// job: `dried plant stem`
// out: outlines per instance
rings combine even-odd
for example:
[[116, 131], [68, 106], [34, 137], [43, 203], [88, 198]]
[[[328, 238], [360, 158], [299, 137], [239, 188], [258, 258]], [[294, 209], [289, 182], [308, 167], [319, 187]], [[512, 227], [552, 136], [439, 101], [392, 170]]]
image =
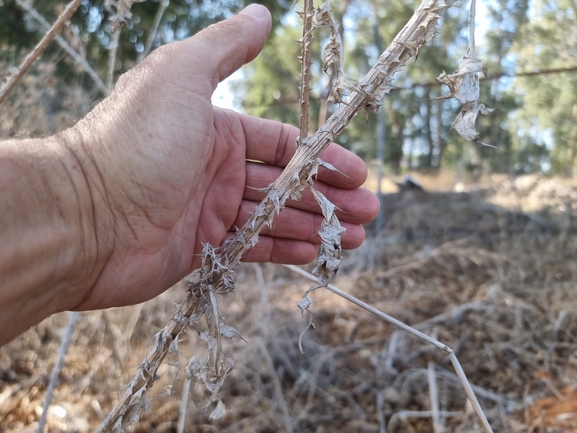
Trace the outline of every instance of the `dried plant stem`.
[[[402, 420], [412, 418], [429, 418], [433, 415], [431, 411], [401, 411], [395, 413], [391, 418], [388, 424], [389, 428], [393, 427], [397, 420]], [[460, 417], [464, 414], [461, 412], [444, 412], [440, 413], [447, 418], [456, 417]]]
[[107, 74], [106, 87], [110, 93], [112, 90], [114, 82], [114, 74], [116, 63], [117, 50], [118, 50], [120, 34], [120, 28], [113, 32], [112, 32], [110, 45], [109, 50], [108, 67]]
[[104, 328], [105, 332], [110, 338], [110, 343], [112, 347], [112, 351], [113, 357], [123, 374], [124, 372], [124, 358], [120, 349], [119, 341], [122, 341], [122, 334], [120, 330], [114, 324], [109, 315], [108, 310], [102, 310], [102, 320], [104, 324]]
[[430, 401], [431, 407], [433, 426], [434, 433], [442, 433], [444, 430], [443, 426], [442, 426], [439, 414], [439, 407], [438, 390], [436, 377], [434, 365], [432, 361], [429, 361], [428, 366], [428, 380]]
[[[154, 381], [157, 369], [170, 349], [172, 343], [189, 324], [196, 322], [197, 318], [212, 308], [209, 301], [211, 292], [230, 292], [234, 287], [234, 272], [232, 267], [239, 263], [244, 252], [258, 242], [258, 234], [264, 226], [271, 223], [274, 215], [281, 211], [289, 198], [298, 199], [301, 190], [312, 183], [312, 178], [318, 169], [321, 154], [361, 109], [376, 109], [378, 103], [388, 91], [393, 76], [420, 47], [434, 36], [434, 28], [442, 13], [452, 5], [451, 0], [425, 0], [365, 77], [320, 129], [306, 141], [306, 145], [301, 145], [281, 175], [268, 189], [265, 197], [243, 227], [217, 253], [208, 245], [203, 254], [203, 266], [187, 278], [191, 293], [178, 307], [177, 311], [165, 327], [156, 336], [155, 345], [142, 363], [124, 395], [100, 427], [99, 432], [119, 429], [137, 419], [140, 411], [145, 405], [144, 394]], [[415, 330], [410, 331], [450, 353], [450, 348]], [[217, 365], [213, 365], [210, 374], [214, 373]], [[391, 318], [401, 326], [405, 325]]]
[[58, 358], [51, 375], [46, 397], [45, 400], [42, 413], [36, 432], [39, 433], [43, 433], [48, 414], [48, 411], [51, 403], [54, 390], [58, 381], [58, 377], [62, 368], [65, 356], [79, 316], [79, 312], [70, 312], [68, 315], [68, 323], [64, 333], [58, 353]]
[[476, 4], [476, 0], [471, 0], [469, 20], [469, 46], [467, 54], [468, 57], [475, 58], [476, 53], [475, 52], [476, 48], [475, 43], [475, 26]]
[[387, 433], [386, 426], [385, 412], [384, 403], [384, 393], [382, 389], [378, 389], [376, 393], [376, 402], [378, 418], [379, 428], [379, 433]]
[[57, 35], [61, 30], [64, 25], [70, 18], [81, 4], [83, 0], [72, 0], [67, 6], [62, 14], [58, 18], [50, 30], [46, 33], [42, 39], [32, 51], [24, 60], [16, 72], [0, 90], [0, 104], [6, 99], [9, 93], [26, 73], [50, 43]]
[[292, 424], [288, 406], [283, 393], [281, 380], [275, 368], [274, 363], [266, 346], [262, 338], [257, 338], [257, 344], [262, 354], [266, 366], [271, 374], [275, 399], [281, 412], [280, 420], [286, 433], [293, 433], [294, 431]]
[[97, 431], [99, 432], [118, 431], [138, 418], [138, 414], [144, 406], [144, 394], [149, 386], [154, 382], [158, 368], [169, 351], [172, 343], [189, 323], [189, 318], [198, 312], [201, 303], [191, 295], [180, 305], [171, 319], [163, 329], [155, 335], [155, 345], [138, 368], [138, 372], [129, 385], [124, 395], [114, 408], [108, 415]]
[[[330, 284], [326, 284], [325, 288], [352, 303], [394, 325], [441, 349], [449, 355], [452, 364], [463, 388], [474, 409], [476, 414], [486, 433], [492, 433], [492, 430], [469, 382], [456, 356], [451, 348], [444, 344], [390, 316]], [[284, 265], [285, 267], [311, 280], [317, 281], [317, 277], [293, 265]], [[431, 411], [429, 416], [433, 416], [434, 411]], [[438, 410], [436, 415], [439, 416]]]
[[[108, 91], [104, 83], [98, 74], [94, 70], [83, 56], [71, 47], [65, 39], [61, 36], [57, 35], [54, 40], [61, 46], [63, 50], [73, 58], [85, 71], [92, 79], [100, 91], [107, 95]], [[51, 27], [47, 20], [29, 3], [23, 0], [16, 0], [16, 3], [32, 16], [40, 24], [48, 31]]]
[[192, 379], [187, 377], [184, 382], [182, 391], [181, 396], [181, 404], [179, 410], [179, 417], [177, 427], [177, 433], [184, 433], [184, 431], [186, 420], [186, 415], [188, 406], [188, 402], [190, 390]]
[[314, 11], [313, 6], [313, 0], [304, 0], [304, 7], [301, 16], [303, 20], [303, 28], [301, 44], [301, 67], [300, 80], [301, 84], [299, 100], [300, 112], [300, 120], [299, 124], [300, 128], [299, 144], [303, 144], [307, 140], [309, 123], [309, 101], [311, 73], [310, 75], [311, 59], [312, 27], [313, 29], [312, 20]]
[[149, 33], [143, 52], [138, 55], [137, 59], [137, 63], [140, 63], [148, 54], [151, 48], [158, 31], [159, 26], [163, 15], [166, 8], [169, 4], [169, 0], [160, 0], [158, 8], [154, 20], [153, 25]]

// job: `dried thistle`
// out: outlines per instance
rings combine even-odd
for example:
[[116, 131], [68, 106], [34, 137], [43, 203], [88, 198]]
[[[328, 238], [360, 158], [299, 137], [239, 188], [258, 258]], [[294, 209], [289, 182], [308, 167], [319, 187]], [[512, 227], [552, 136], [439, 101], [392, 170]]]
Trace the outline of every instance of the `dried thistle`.
[[[99, 432], [118, 431], [137, 418], [139, 411], [145, 408], [145, 393], [154, 381], [158, 367], [170, 350], [171, 344], [188, 325], [198, 326], [200, 320], [205, 317], [211, 332], [211, 339], [207, 339], [214, 351], [210, 356], [210, 363], [195, 365], [193, 371], [206, 371], [210, 380], [209, 385], [216, 389], [227, 372], [226, 356], [219, 352], [217, 334], [222, 334], [222, 324], [215, 308], [216, 293], [227, 293], [234, 290], [234, 267], [239, 263], [243, 253], [255, 244], [261, 229], [266, 225], [270, 225], [275, 215], [282, 211], [288, 198], [298, 198], [303, 189], [312, 185], [312, 180], [322, 162], [320, 155], [337, 137], [360, 110], [369, 108], [373, 110], [389, 90], [393, 76], [416, 51], [413, 46], [419, 47], [434, 36], [434, 28], [440, 15], [452, 5], [452, 0], [425, 0], [364, 78], [332, 115], [314, 134], [306, 139], [306, 145], [299, 145], [295, 154], [277, 180], [266, 189], [266, 195], [243, 227], [217, 251], [207, 245], [203, 255], [203, 266], [187, 277], [190, 292], [186, 300], [179, 305], [176, 312], [166, 326], [156, 336], [155, 346], [141, 364], [135, 377], [129, 385], [125, 394], [100, 427]], [[326, 247], [326, 256], [321, 259], [320, 275], [326, 281], [339, 268], [335, 264], [340, 255], [340, 246], [330, 245], [342, 232], [333, 221], [333, 208], [326, 206], [325, 219], [328, 226], [323, 243]]]

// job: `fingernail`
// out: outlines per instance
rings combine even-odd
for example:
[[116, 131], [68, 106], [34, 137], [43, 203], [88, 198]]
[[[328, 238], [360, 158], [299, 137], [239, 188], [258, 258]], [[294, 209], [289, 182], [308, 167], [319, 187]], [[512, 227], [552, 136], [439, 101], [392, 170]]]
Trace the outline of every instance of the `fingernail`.
[[250, 4], [242, 10], [239, 14], [247, 15], [251, 16], [255, 18], [265, 18], [268, 13], [267, 9], [264, 6], [256, 4]]

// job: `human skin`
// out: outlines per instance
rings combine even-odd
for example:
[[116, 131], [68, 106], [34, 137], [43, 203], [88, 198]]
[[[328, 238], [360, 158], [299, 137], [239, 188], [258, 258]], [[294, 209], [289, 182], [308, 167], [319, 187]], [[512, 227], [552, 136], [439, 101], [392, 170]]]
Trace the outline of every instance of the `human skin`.
[[[271, 16], [263, 6], [251, 5], [238, 15], [210, 27], [190, 39], [158, 48], [135, 68], [120, 77], [114, 91], [71, 129], [45, 139], [7, 140], [0, 143], [0, 346], [53, 313], [68, 310], [90, 310], [141, 303], [158, 295], [199, 266], [203, 243], [219, 245], [246, 221], [263, 195], [256, 190], [273, 182], [294, 153], [298, 130], [291, 126], [213, 107], [210, 98], [218, 83], [259, 54], [271, 29]], [[342, 239], [343, 249], [357, 248], [365, 238], [362, 226], [378, 214], [378, 199], [362, 186], [368, 172], [361, 158], [333, 144], [321, 156], [343, 173], [320, 169], [316, 187], [341, 210], [336, 213], [347, 230]], [[246, 251], [244, 261], [304, 264], [315, 259], [322, 213], [311, 195], [305, 193], [301, 202], [290, 202], [271, 228], [263, 231], [256, 246]]]

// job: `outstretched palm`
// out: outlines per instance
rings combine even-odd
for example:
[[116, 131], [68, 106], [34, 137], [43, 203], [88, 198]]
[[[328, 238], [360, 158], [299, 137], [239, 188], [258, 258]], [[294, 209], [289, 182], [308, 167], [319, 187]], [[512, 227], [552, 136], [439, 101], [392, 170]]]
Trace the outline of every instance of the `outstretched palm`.
[[[78, 309], [89, 309], [130, 304], [150, 299], [186, 275], [199, 264], [202, 244], [220, 245], [234, 227], [242, 226], [261, 197], [252, 187], [263, 187], [275, 180], [294, 152], [297, 129], [279, 123], [254, 118], [211, 106], [210, 97], [217, 83], [258, 54], [268, 34], [271, 21], [245, 16], [237, 16], [190, 39], [158, 50], [145, 62], [121, 78], [114, 93], [78, 125], [106, 193], [108, 216], [114, 228], [114, 237], [105, 241], [109, 250], [95, 283]], [[343, 248], [357, 247], [365, 237], [361, 225], [373, 218], [378, 208], [375, 196], [359, 187], [365, 181], [366, 169], [361, 160], [338, 146], [332, 146], [323, 156], [346, 175], [320, 170], [319, 187], [342, 211], [340, 215], [348, 231], [343, 238]], [[247, 254], [246, 260], [303, 263], [311, 261], [316, 254], [315, 237], [322, 217], [313, 199], [306, 195], [300, 203], [292, 203], [277, 222]], [[138, 113], [138, 120], [128, 125], [125, 121], [134, 110]]]

